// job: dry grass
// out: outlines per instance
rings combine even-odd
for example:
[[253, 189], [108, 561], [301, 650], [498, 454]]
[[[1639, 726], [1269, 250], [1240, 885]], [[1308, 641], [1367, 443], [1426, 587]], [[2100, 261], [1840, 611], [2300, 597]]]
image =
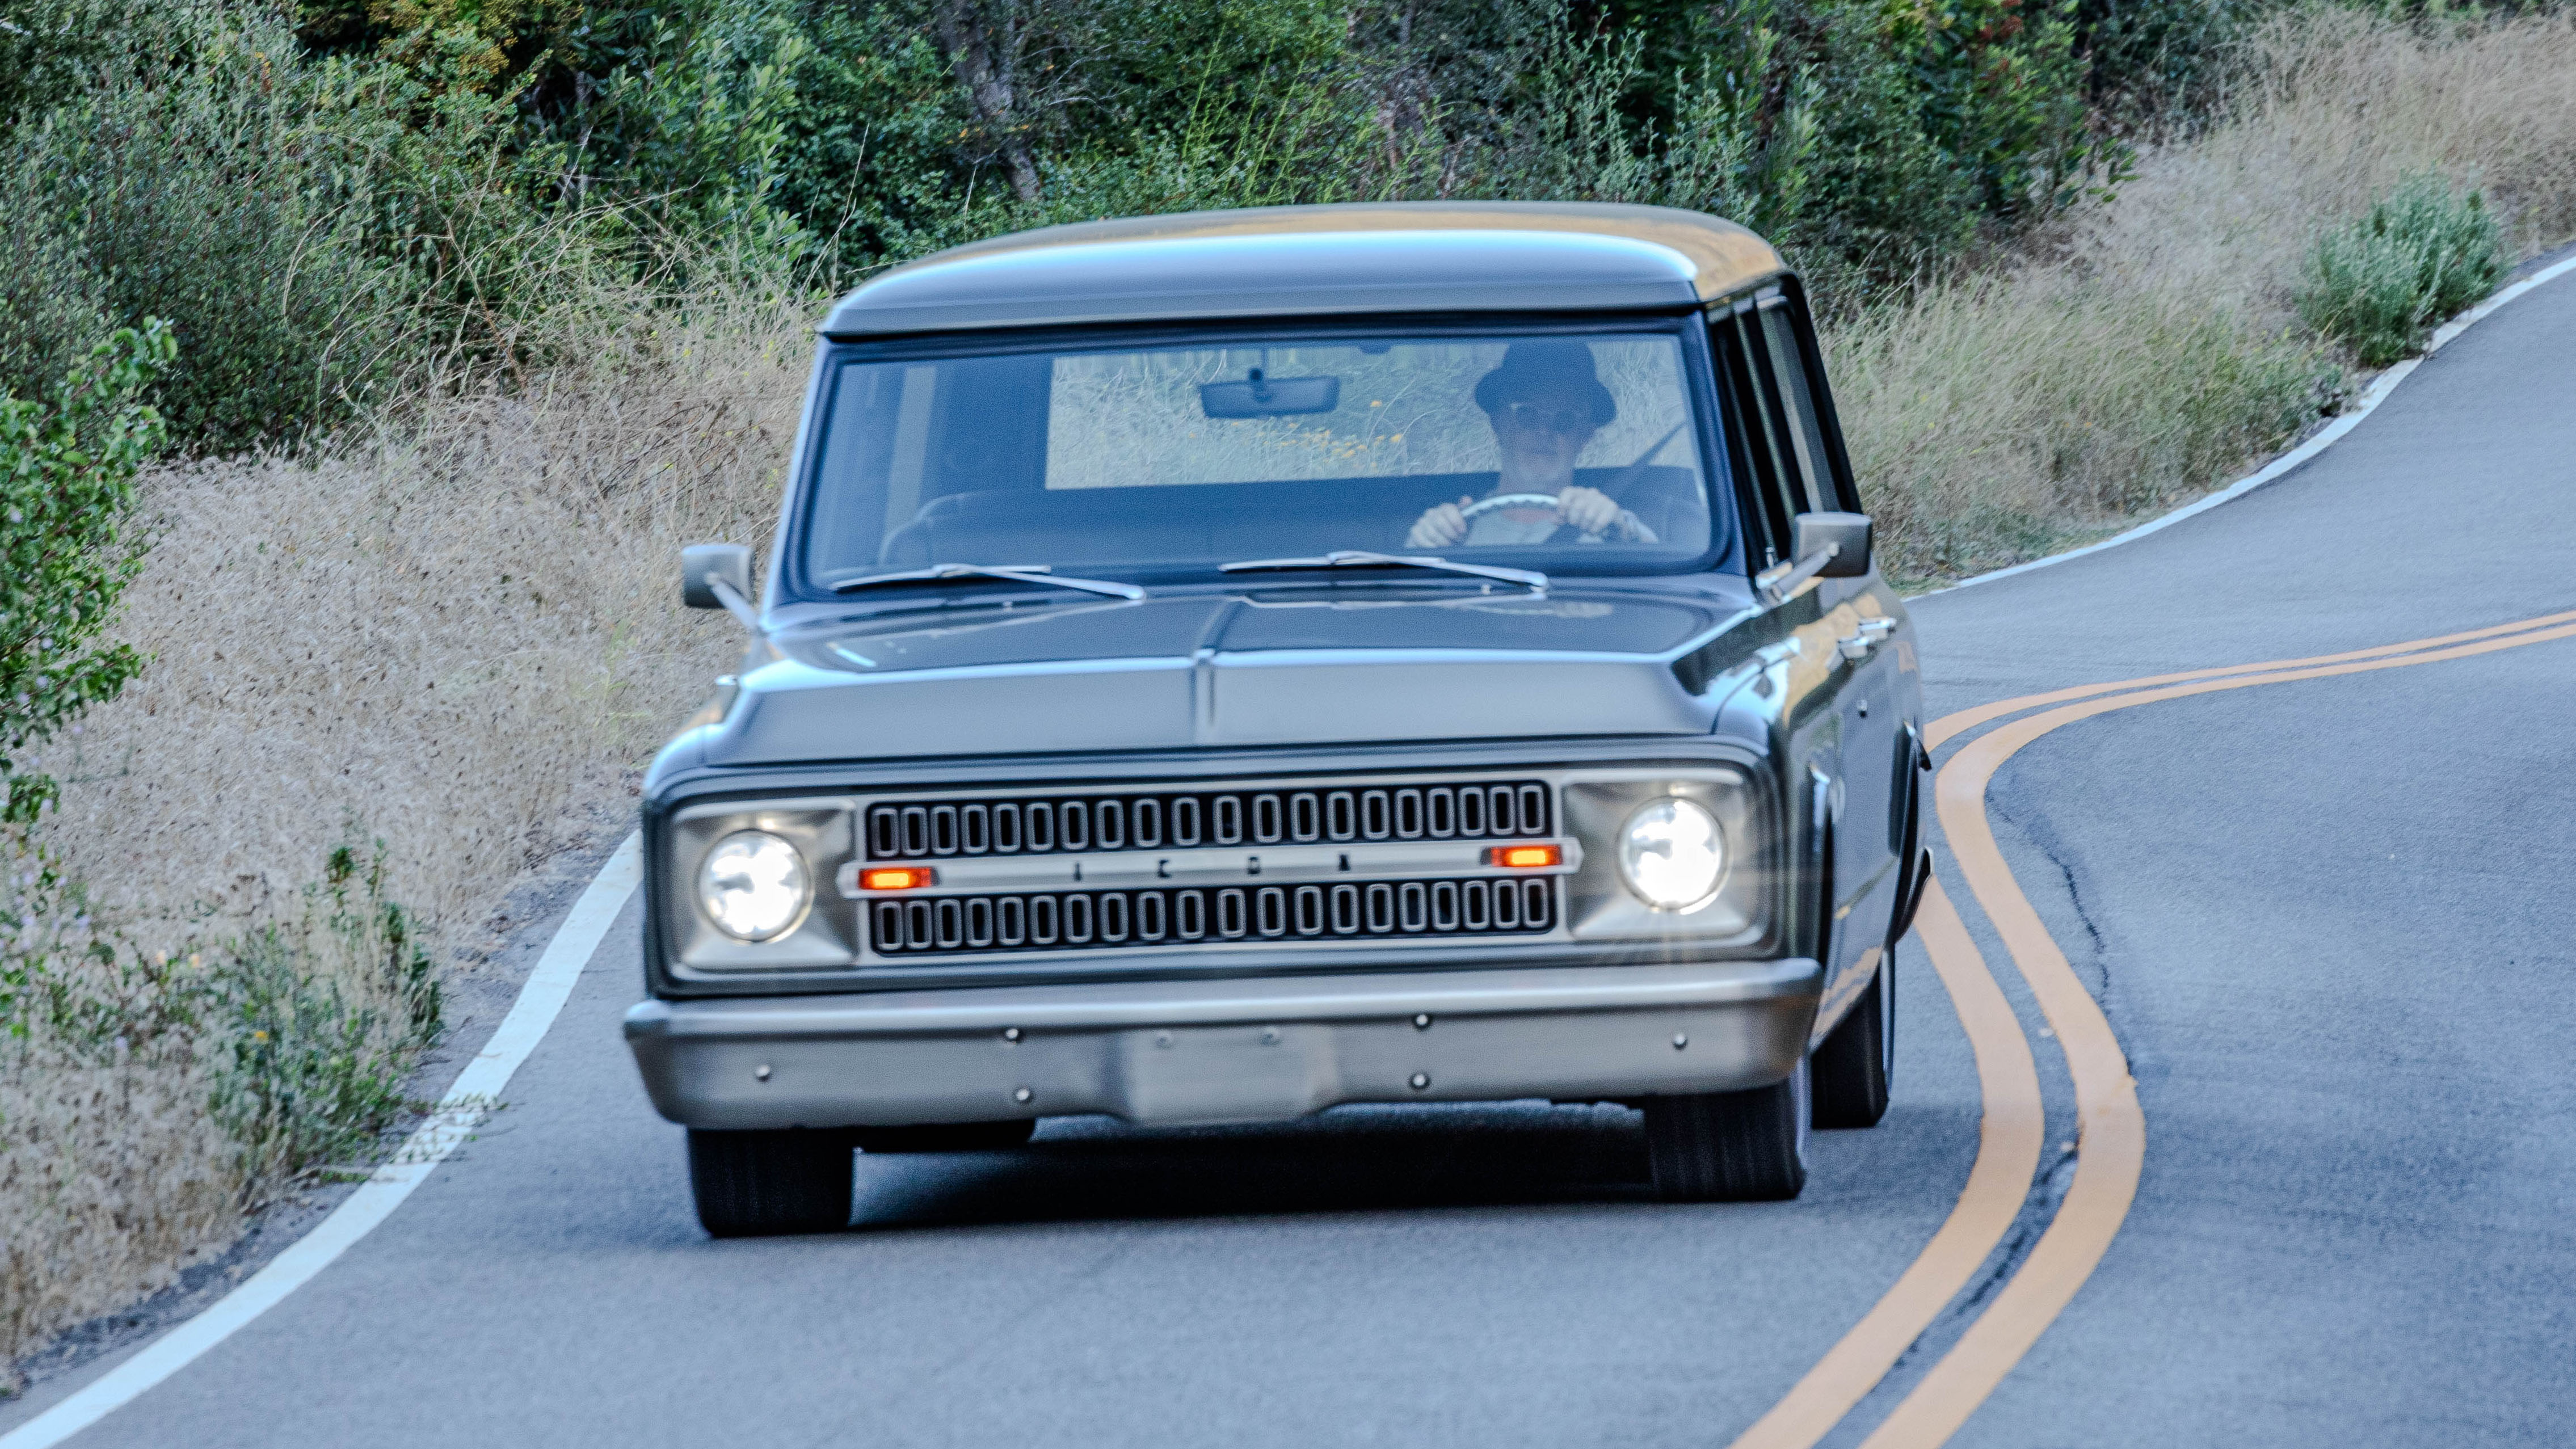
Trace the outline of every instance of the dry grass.
[[1955, 577], [2049, 553], [2076, 534], [2167, 505], [2224, 477], [2240, 462], [2275, 445], [2331, 400], [2333, 372], [2309, 343], [2267, 334], [2189, 294], [2159, 288], [2106, 286], [2051, 271], [1942, 287], [1903, 309], [1864, 320], [1827, 339], [1855, 466], [1884, 541], [1883, 563], [1900, 580]]
[[[0, 1248], [0, 1349], [25, 1347], [45, 1334], [167, 1285], [189, 1259], [229, 1239], [239, 1220], [241, 1198], [233, 1144], [207, 1112], [207, 1082], [193, 1068], [154, 1060], [97, 1066], [38, 1055], [0, 1074], [0, 1220], [9, 1226]], [[0, 1388], [10, 1380], [7, 1357], [0, 1353]]]
[[2320, 10], [2280, 20], [2259, 35], [2227, 120], [2198, 136], [2149, 151], [2115, 201], [2084, 216], [2041, 257], [2011, 270], [1938, 288], [1840, 329], [1827, 339], [1854, 458], [1898, 574], [1926, 581], [2018, 562], [2204, 492], [2280, 445], [2349, 385], [2335, 377], [2336, 358], [2298, 327], [2290, 299], [2302, 262], [2319, 233], [2359, 213], [2408, 173], [2432, 170], [2483, 187], [2524, 255], [2576, 235], [2576, 16], [2540, 16], [2436, 32]]
[[2143, 157], [2138, 174], [2086, 238], [2085, 263], [2124, 282], [2210, 296], [2244, 308], [2257, 325], [2288, 326], [2293, 318], [2288, 299], [2303, 260], [2321, 230], [2365, 211], [2409, 173], [2431, 170], [2485, 191], [2518, 251], [2528, 255], [2576, 233], [2576, 14], [2539, 15], [2493, 24], [2465, 22], [2455, 29], [2409, 29], [2337, 9], [2282, 18], [2256, 37], [2255, 58], [2233, 101], [2235, 122]]
[[314, 874], [351, 822], [387, 841], [397, 894], [454, 944], [465, 945], [504, 884], [537, 861], [602, 829], [623, 830], [630, 777], [727, 662], [740, 637], [730, 620], [676, 610], [677, 547], [711, 537], [761, 543], [769, 530], [810, 346], [784, 308], [729, 308], [635, 339], [524, 397], [479, 396], [442, 409], [425, 427], [320, 461], [264, 459], [205, 462], [145, 480], [142, 497], [159, 533], [120, 630], [154, 661], [114, 707], [93, 714], [76, 746], [46, 760], [67, 782], [48, 834], [102, 906], [149, 946], [176, 946], [202, 901], [249, 920]]
[[[172, 950], [293, 916], [329, 850], [354, 827], [386, 841], [394, 890], [452, 950], [482, 945], [487, 918], [511, 880], [551, 853], [625, 831], [636, 771], [739, 650], [731, 621], [675, 609], [677, 547], [700, 539], [766, 540], [810, 352], [810, 306], [800, 298], [713, 296], [597, 339], [590, 361], [514, 398], [489, 394], [446, 405], [410, 429], [315, 460], [249, 459], [198, 463], [147, 478], [142, 495], [160, 533], [118, 631], [153, 656], [150, 669], [41, 762], [66, 782], [44, 836], [112, 924], [143, 950]], [[0, 1221], [9, 1225], [0, 1286], [0, 1363], [44, 1334], [163, 1285], [190, 1258], [230, 1239], [252, 1174], [208, 1116], [203, 1080], [184, 1061], [67, 1071], [37, 1046], [0, 1060]], [[343, 969], [353, 1005], [381, 988]]]
[[[672, 608], [676, 546], [697, 539], [765, 540], [800, 392], [811, 306], [792, 295], [718, 294], [597, 331], [580, 365], [514, 391], [445, 403], [411, 426], [318, 460], [211, 461], [148, 479], [146, 501], [162, 532], [120, 630], [155, 657], [144, 677], [44, 762], [68, 781], [49, 842], [146, 948], [239, 929], [290, 900], [352, 823], [389, 842], [395, 890], [455, 947], [472, 948], [508, 882], [546, 854], [623, 829], [634, 770], [734, 653], [732, 624]], [[2267, 34], [2227, 125], [2144, 157], [2139, 177], [2040, 264], [1941, 289], [1829, 339], [1854, 451], [1898, 568], [1922, 577], [2009, 562], [2211, 486], [2312, 416], [2322, 354], [2290, 329], [2289, 289], [2309, 240], [2411, 171], [2431, 166], [2484, 186], [2526, 252], [2576, 231], [2576, 20], [2542, 15], [2441, 36], [2328, 14], [2286, 22]], [[0, 1074], [0, 1223], [8, 1224], [0, 1351], [155, 1287], [234, 1229], [241, 1187], [190, 1068], [140, 1063], [50, 1071], [39, 1052]]]

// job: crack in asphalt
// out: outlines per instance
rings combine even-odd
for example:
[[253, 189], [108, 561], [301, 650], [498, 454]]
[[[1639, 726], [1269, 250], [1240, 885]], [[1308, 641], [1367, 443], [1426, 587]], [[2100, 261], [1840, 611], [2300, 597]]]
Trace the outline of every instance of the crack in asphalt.
[[[1871, 1399], [1907, 1391], [1900, 1381], [1927, 1358], [1948, 1350], [1984, 1310], [1989, 1299], [2015, 1274], [2054, 1220], [2070, 1188], [2081, 1153], [2075, 1136], [2052, 1125], [2051, 1135], [2059, 1145], [2040, 1167], [2010, 1228], [1978, 1275], [1942, 1313], [1908, 1344], [1870, 1395]], [[2110, 1020], [2114, 1015], [2107, 938], [2085, 897], [2068, 849], [2044, 811], [2017, 812], [1993, 791], [1984, 802], [1989, 818], [2031, 846], [2054, 868], [2086, 938], [2087, 988]], [[2036, 1032], [2024, 1021], [2024, 1033], [2035, 1038], [2033, 1045], [2057, 1046], [2054, 1031], [2042, 1025]], [[2114, 1032], [2127, 1050], [2126, 1035], [2113, 1019]], [[2071, 1117], [2071, 1105], [2050, 1114]]]
[[2061, 1137], [2062, 1146], [2041, 1167], [2008, 1233], [1992, 1252], [1983, 1270], [1942, 1313], [1911, 1340], [1873, 1387], [1822, 1442], [1838, 1449], [1859, 1442], [1868, 1428], [1883, 1419], [1889, 1407], [1908, 1396], [1930, 1366], [1953, 1347], [1981, 1315], [1989, 1298], [2014, 1276], [2052, 1222], [2072, 1182], [2073, 1170], [2080, 1155], [2071, 1142]]
[[2000, 820], [2050, 864], [2063, 885], [2065, 897], [2088, 941], [2083, 963], [2071, 962], [2087, 980], [2087, 987], [2113, 1027], [2116, 1038], [2125, 1052], [2131, 1044], [2117, 1017], [2113, 975], [2110, 969], [2108, 942], [2088, 903], [2070, 858], [2073, 853], [2044, 812], [2035, 810], [2026, 818], [1990, 793], [1986, 803], [1990, 819]]
[[2081, 1153], [2071, 1146], [2062, 1146], [2053, 1158], [2043, 1165], [2012, 1228], [1989, 1267], [1950, 1310], [1949, 1318], [1973, 1318], [1989, 1296], [2014, 1275], [2027, 1253], [2053, 1219], [2071, 1183], [2072, 1171]]

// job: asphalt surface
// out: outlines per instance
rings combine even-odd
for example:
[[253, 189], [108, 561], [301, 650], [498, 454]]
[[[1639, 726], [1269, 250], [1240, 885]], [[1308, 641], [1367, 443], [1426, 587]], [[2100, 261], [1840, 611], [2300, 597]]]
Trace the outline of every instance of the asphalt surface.
[[[2564, 1445], [2576, 1441], [2576, 1077], [2567, 1062], [2576, 983], [2576, 639], [2434, 664], [2209, 694], [2129, 709], [2053, 732], [2014, 757], [1989, 791], [1990, 813], [2016, 875], [2107, 1012], [2138, 1079], [2149, 1140], [2137, 1203], [2091, 1282], [1954, 1444]], [[2066, 684], [2349, 650], [2576, 610], [2576, 283], [2562, 278], [2486, 318], [2429, 361], [2348, 437], [2284, 480], [2130, 545], [1919, 604], [1932, 714]]]
[[[372, 1235], [276, 1309], [73, 1442], [88, 1446], [332, 1444], [1722, 1445], [1769, 1407], [1896, 1279], [1949, 1212], [1976, 1149], [1979, 1103], [1964, 1034], [1917, 949], [1904, 959], [1896, 1106], [1877, 1130], [1820, 1134], [1805, 1198], [1787, 1205], [1668, 1207], [1647, 1201], [1636, 1118], [1614, 1108], [1348, 1109], [1295, 1128], [1151, 1133], [1055, 1121], [1022, 1153], [863, 1160], [855, 1226], [839, 1236], [717, 1244], [691, 1218], [677, 1132], [649, 1111], [615, 1028], [639, 978], [632, 904], [494, 1122]], [[2576, 1138], [2566, 1025], [2575, 1009], [2575, 639], [2442, 663], [2169, 701], [2059, 729], [2007, 763], [1989, 797], [2007, 859], [2119, 1033], [2141, 1087], [2148, 1151], [2136, 1205], [2090, 1283], [1960, 1434], [1961, 1446], [2565, 1444], [2575, 1438]], [[2344, 440], [2286, 480], [2126, 547], [1917, 604], [1933, 714], [2067, 684], [2355, 649], [2576, 607], [2576, 280], [2556, 282], [2470, 329]], [[2055, 1142], [2073, 1137], [2065, 1069], [1995, 940], [1954, 878], [1951, 887], [2038, 1047]], [[1961, 1301], [1827, 1444], [1855, 1444], [1978, 1308]], [[2055, 1153], [1990, 1278], [2010, 1270], [2062, 1190], [2067, 1159]], [[2, 1430], [75, 1389], [112, 1356], [0, 1410]]]

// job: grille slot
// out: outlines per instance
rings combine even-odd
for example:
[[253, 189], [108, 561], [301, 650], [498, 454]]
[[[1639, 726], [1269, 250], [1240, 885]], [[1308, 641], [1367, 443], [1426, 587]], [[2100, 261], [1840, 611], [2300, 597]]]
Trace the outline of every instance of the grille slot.
[[1119, 945], [1184, 945], [1205, 942], [1480, 936], [1544, 933], [1556, 924], [1555, 880], [1537, 877], [1036, 893], [874, 900], [865, 909], [874, 951], [891, 958], [1056, 950]]
[[1299, 842], [1498, 838], [1553, 834], [1551, 794], [1535, 780], [1390, 787], [1239, 790], [879, 804], [869, 807], [864, 835], [867, 858], [877, 861]]

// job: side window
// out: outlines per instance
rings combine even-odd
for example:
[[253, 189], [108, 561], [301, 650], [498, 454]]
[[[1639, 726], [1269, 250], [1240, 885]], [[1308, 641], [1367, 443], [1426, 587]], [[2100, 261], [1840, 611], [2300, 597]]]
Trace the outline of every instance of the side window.
[[1712, 317], [1711, 336], [1719, 373], [1727, 436], [1739, 444], [1733, 450], [1741, 483], [1762, 526], [1764, 565], [1780, 562], [1789, 547], [1792, 515], [1799, 509], [1799, 490], [1793, 482], [1794, 459], [1771, 401], [1775, 389], [1766, 386], [1767, 350], [1758, 331], [1748, 325], [1749, 306], [1740, 306]]
[[1820, 420], [1807, 384], [1807, 367], [1786, 298], [1775, 290], [1756, 302], [1771, 366], [1771, 378], [1777, 390], [1789, 440], [1797, 458], [1804, 511], [1836, 511], [1839, 507]]
[[1790, 297], [1777, 287], [1734, 304], [1711, 319], [1733, 435], [1745, 440], [1747, 483], [1753, 491], [1766, 527], [1772, 563], [1787, 553], [1791, 519], [1800, 512], [1835, 511], [1844, 508], [1828, 409], [1813, 392], [1814, 371]]

